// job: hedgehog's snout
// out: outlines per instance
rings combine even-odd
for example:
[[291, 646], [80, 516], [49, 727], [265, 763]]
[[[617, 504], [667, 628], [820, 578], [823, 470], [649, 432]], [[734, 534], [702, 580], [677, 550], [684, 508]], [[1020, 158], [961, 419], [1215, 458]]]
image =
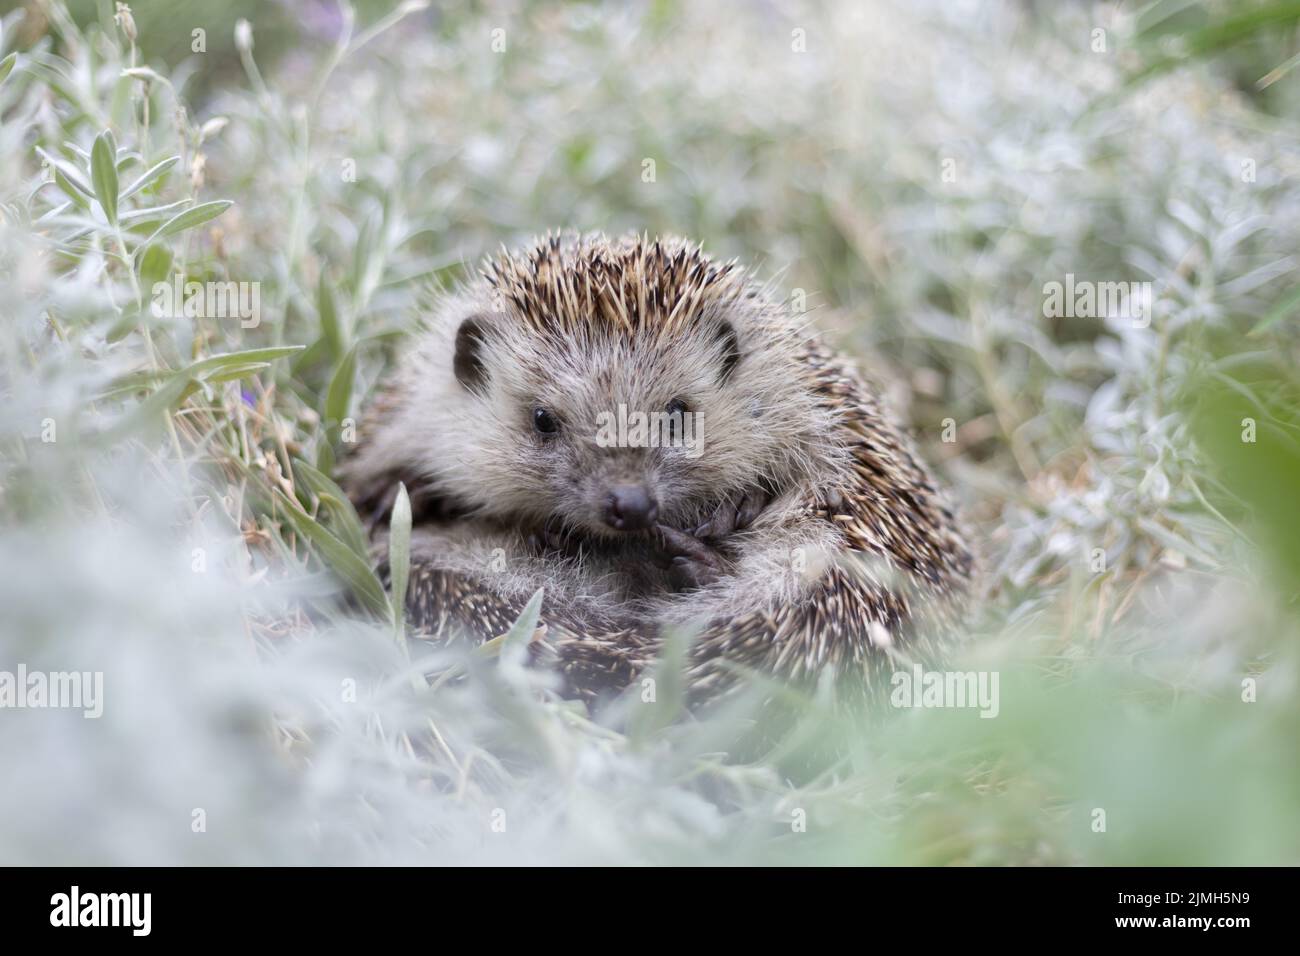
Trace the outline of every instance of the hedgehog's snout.
[[631, 531], [649, 529], [658, 515], [658, 507], [655, 498], [644, 484], [619, 484], [610, 489], [604, 515], [605, 523], [610, 527], [620, 531]]

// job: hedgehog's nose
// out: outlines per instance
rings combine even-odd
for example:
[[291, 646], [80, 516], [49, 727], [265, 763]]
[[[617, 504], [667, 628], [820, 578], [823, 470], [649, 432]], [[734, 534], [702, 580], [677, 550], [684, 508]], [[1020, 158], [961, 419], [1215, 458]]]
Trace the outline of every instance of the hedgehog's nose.
[[639, 530], [649, 528], [657, 515], [657, 504], [645, 486], [635, 484], [615, 485], [611, 490], [605, 514], [605, 522], [614, 529], [624, 531]]

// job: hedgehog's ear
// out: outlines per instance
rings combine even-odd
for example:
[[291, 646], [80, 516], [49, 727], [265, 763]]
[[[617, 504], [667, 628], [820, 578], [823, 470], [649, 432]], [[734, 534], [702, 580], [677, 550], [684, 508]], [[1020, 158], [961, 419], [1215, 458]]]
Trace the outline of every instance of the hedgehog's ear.
[[473, 316], [461, 322], [455, 337], [453, 367], [456, 378], [467, 390], [481, 394], [486, 391], [487, 373], [483, 358], [486, 327], [482, 316]]
[[720, 345], [722, 358], [722, 363], [719, 378], [719, 384], [725, 383], [730, 377], [741, 358], [738, 336], [732, 324], [724, 319], [719, 322], [715, 331], [715, 335]]

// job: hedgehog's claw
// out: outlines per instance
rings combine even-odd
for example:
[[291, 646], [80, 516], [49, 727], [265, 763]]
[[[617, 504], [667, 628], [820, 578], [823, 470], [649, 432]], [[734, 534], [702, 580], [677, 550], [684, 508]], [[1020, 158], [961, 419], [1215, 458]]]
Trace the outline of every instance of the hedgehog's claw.
[[724, 501], [707, 521], [694, 529], [693, 534], [698, 538], [718, 539], [728, 534], [734, 529], [738, 513], [736, 506], [730, 501]]
[[708, 520], [693, 531], [695, 537], [716, 540], [724, 538], [734, 531], [742, 530], [751, 525], [771, 499], [762, 489], [754, 489], [744, 495], [737, 501], [729, 500], [723, 501]]
[[736, 530], [741, 530], [750, 526], [767, 506], [771, 499], [770, 495], [762, 489], [754, 489], [744, 496], [737, 510]]
[[668, 569], [670, 579], [676, 589], [681, 590], [697, 589], [717, 580], [724, 574], [725, 562], [716, 550], [689, 533], [660, 524], [656, 526], [666, 556], [672, 556]]
[[672, 560], [669, 570], [669, 579], [676, 590], [697, 590], [715, 582], [721, 577], [721, 573], [715, 568], [680, 555]]

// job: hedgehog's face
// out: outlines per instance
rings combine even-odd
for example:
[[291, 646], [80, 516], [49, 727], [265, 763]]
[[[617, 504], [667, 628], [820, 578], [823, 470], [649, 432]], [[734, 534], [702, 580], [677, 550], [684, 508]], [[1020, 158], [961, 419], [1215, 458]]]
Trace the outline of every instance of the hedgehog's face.
[[456, 420], [455, 460], [440, 469], [456, 495], [486, 513], [541, 522], [556, 517], [585, 533], [610, 538], [645, 532], [659, 522], [677, 528], [694, 528], [720, 501], [762, 486], [777, 491], [788, 478], [791, 461], [807, 454], [817, 412], [793, 353], [792, 335], [754, 324], [762, 317], [715, 308], [669, 336], [607, 329], [562, 335], [541, 331], [508, 315], [480, 312], [458, 321], [450, 361], [452, 404], [443, 421]]

